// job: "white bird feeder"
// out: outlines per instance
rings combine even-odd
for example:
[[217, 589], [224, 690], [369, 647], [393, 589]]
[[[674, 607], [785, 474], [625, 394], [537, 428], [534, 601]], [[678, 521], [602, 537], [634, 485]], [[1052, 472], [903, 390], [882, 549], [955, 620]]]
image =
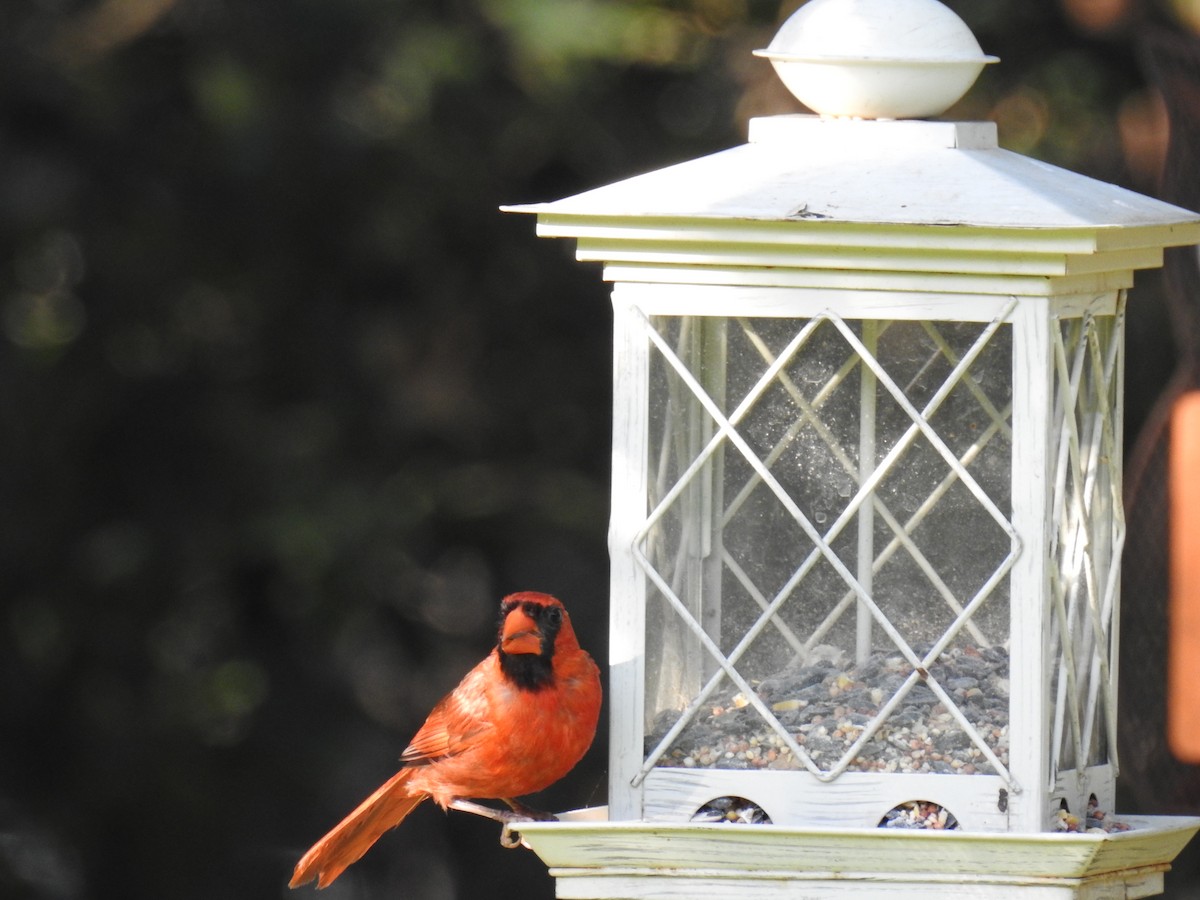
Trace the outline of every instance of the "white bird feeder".
[[[522, 836], [551, 865], [560, 898], [730, 897], [759, 885], [781, 897], [877, 898], [886, 889], [924, 898], [977, 897], [1141, 897], [1162, 891], [1162, 872], [1200, 825], [1200, 819], [1115, 817], [1119, 568], [1124, 533], [1121, 500], [1124, 299], [1136, 269], [1161, 266], [1163, 247], [1200, 242], [1200, 215], [997, 148], [995, 124], [905, 120], [903, 116], [936, 114], [958, 99], [987, 61], [962, 21], [935, 0], [810, 0], [764, 52], [798, 94], [823, 114], [753, 119], [748, 144], [555, 202], [510, 208], [537, 214], [539, 235], [577, 238], [579, 259], [601, 262], [615, 289], [609, 807], [569, 821], [526, 825]], [[920, 75], [894, 102], [875, 86]]]

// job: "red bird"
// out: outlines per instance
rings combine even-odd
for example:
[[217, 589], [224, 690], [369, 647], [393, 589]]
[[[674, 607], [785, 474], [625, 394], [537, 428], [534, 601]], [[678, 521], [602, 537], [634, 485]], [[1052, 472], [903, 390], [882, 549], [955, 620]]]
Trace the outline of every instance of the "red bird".
[[497, 646], [433, 710], [400, 758], [404, 767], [308, 851], [297, 864], [289, 886], [295, 888], [317, 878], [319, 889], [330, 885], [346, 867], [360, 859], [384, 832], [396, 826], [420, 803], [429, 797], [441, 806], [511, 819], [511, 815], [470, 803], [467, 798], [500, 798], [521, 816], [531, 813], [515, 799], [544, 789], [568, 773], [588, 749], [594, 737], [602, 698], [599, 671], [591, 657], [580, 647], [562, 602], [547, 594], [522, 591], [502, 600]]

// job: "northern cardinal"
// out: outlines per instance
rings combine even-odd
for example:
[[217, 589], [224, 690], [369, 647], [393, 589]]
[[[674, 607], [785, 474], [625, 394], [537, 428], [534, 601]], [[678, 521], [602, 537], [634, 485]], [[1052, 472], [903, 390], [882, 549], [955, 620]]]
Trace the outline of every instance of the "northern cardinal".
[[386, 831], [398, 825], [419, 803], [430, 797], [443, 808], [458, 808], [504, 820], [508, 814], [469, 802], [467, 798], [499, 798], [520, 815], [532, 814], [515, 799], [544, 789], [568, 773], [588, 749], [594, 737], [602, 696], [598, 666], [580, 646], [562, 602], [545, 593], [525, 592], [508, 595], [501, 603], [497, 647], [436, 705], [400, 758], [403, 768], [309, 850], [296, 865], [289, 887], [295, 888], [317, 878], [319, 889], [330, 885], [346, 867], [358, 860]]

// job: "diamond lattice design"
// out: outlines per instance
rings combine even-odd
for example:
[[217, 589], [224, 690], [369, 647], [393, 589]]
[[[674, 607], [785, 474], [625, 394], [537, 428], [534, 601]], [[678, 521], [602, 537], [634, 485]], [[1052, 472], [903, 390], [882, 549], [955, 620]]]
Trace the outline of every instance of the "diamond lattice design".
[[[1000, 600], [1019, 545], [1008, 515], [1011, 384], [1007, 310], [990, 323], [850, 322], [830, 313], [803, 320], [676, 317], [642, 320], [657, 353], [651, 403], [662, 430], [651, 459], [651, 509], [633, 551], [661, 602], [648, 616], [648, 630], [664, 639], [647, 642], [648, 707], [653, 713], [642, 777], [658, 764], [679, 764], [671, 749], [703, 720], [737, 707], [735, 719], [790, 762], [827, 781], [864, 762], [884, 738], [883, 728], [921, 703], [937, 709], [946, 733], [957, 732], [984, 769], [1009, 778], [997, 733], [981, 733], [977, 711], [948, 671], [950, 660], [986, 652], [1008, 664], [1000, 644], [1007, 637], [1007, 609]], [[847, 669], [845, 691], [871, 698], [830, 735], [817, 721], [803, 722], [802, 698], [774, 699], [767, 688], [801, 672], [838, 661]], [[964, 523], [973, 529], [977, 552], [961, 552]], [[853, 680], [872, 667], [878, 683], [863, 686]]]
[[1052, 508], [1057, 534], [1052, 550], [1056, 565], [1051, 594], [1054, 615], [1050, 649], [1054, 657], [1052, 779], [1061, 771], [1109, 762], [1116, 766], [1116, 706], [1112, 665], [1112, 634], [1119, 583], [1119, 565], [1125, 530], [1121, 498], [1119, 426], [1113, 415], [1119, 391], [1122, 316], [1089, 317], [1064, 321], [1055, 333], [1055, 421], [1059, 439]]

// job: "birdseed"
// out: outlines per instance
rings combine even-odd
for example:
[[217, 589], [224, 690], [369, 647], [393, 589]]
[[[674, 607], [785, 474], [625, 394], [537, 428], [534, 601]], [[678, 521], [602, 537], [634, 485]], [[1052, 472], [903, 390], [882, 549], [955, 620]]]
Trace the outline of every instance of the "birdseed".
[[[926, 682], [934, 679], [1002, 764], [1008, 765], [1009, 693], [1009, 661], [1005, 649], [968, 647], [946, 649], [928, 669], [928, 679], [917, 681], [874, 735], [865, 742], [847, 768], [852, 771], [898, 773], [994, 774], [993, 768], [980, 747]], [[860, 664], [845, 664], [844, 655], [836, 651], [818, 655], [810, 664], [791, 667], [753, 684], [759, 699], [819, 768], [826, 771], [835, 767], [913, 671], [911, 664], [897, 652], [875, 652]], [[736, 687], [714, 693], [658, 761], [658, 766], [696, 768], [795, 770], [806, 767]], [[646, 752], [651, 753], [678, 718], [678, 711], [661, 712], [646, 740]]]

